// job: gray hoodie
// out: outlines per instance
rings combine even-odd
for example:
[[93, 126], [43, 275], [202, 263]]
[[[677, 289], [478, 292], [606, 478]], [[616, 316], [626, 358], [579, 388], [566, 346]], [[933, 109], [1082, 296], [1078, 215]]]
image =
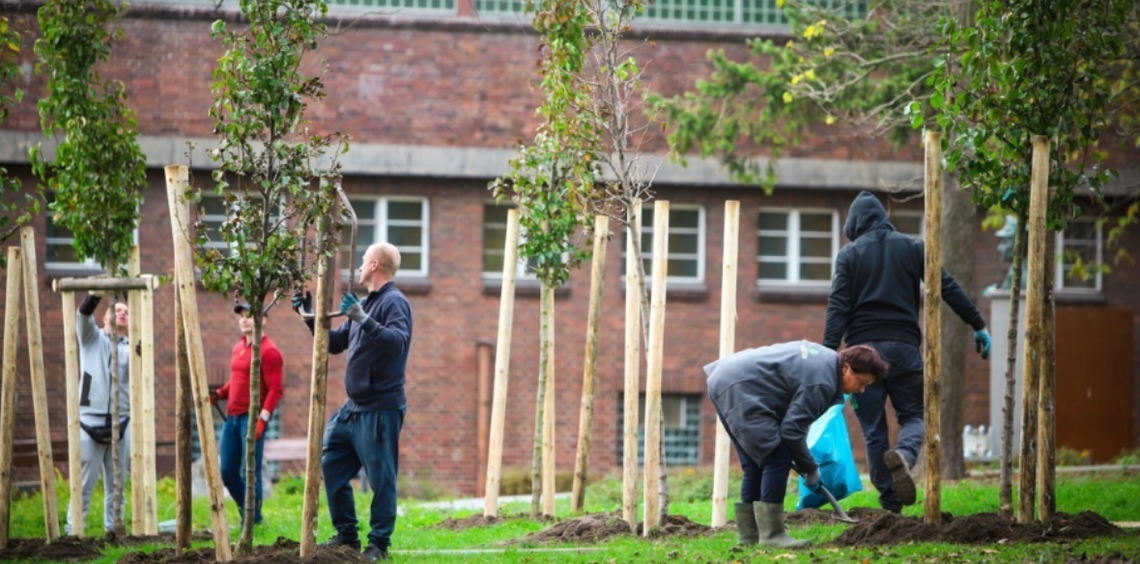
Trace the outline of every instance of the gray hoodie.
[[[80, 418], [85, 425], [102, 425], [107, 422], [106, 415], [110, 413], [110, 384], [111, 342], [110, 336], [97, 325], [92, 315], [85, 315], [77, 310], [75, 315], [80, 348]], [[118, 347], [119, 379], [119, 410], [120, 422], [130, 416], [129, 368], [130, 356], [129, 339], [117, 335]]]

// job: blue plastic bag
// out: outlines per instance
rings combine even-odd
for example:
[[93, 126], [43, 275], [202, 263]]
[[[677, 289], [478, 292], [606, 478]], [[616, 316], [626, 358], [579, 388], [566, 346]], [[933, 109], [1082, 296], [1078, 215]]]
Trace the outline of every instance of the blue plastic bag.
[[[845, 419], [843, 413], [844, 404], [837, 404], [828, 409], [822, 416], [811, 425], [807, 438], [810, 452], [820, 466], [820, 476], [826, 488], [839, 500], [864, 489], [854, 460]], [[823, 495], [814, 493], [805, 485], [804, 478], [799, 477], [799, 500], [795, 510], [805, 509], [805, 507], [818, 508], [828, 503]]]

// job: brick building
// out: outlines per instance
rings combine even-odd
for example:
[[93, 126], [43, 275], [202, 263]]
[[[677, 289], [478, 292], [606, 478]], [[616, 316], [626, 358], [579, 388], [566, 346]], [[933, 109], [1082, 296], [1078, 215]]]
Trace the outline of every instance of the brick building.
[[[537, 38], [511, 2], [484, 0], [376, 0], [381, 8], [401, 7], [396, 15], [367, 15], [350, 27], [347, 21], [361, 14], [355, 0], [332, 1], [334, 35], [314, 55], [329, 62], [328, 99], [309, 108], [315, 131], [340, 130], [352, 136], [352, 149], [344, 160], [345, 186], [361, 219], [360, 246], [387, 238], [401, 247], [405, 264], [396, 282], [409, 297], [417, 321], [407, 379], [409, 404], [401, 455], [404, 473], [466, 495], [479, 492], [482, 456], [477, 445], [478, 389], [480, 347], [497, 337], [503, 210], [493, 205], [486, 183], [505, 172], [516, 140], [532, 135], [537, 96], [532, 87]], [[703, 365], [717, 356], [724, 201], [741, 201], [736, 348], [803, 338], [821, 340], [832, 259], [842, 244], [847, 207], [858, 189], [912, 188], [922, 173], [918, 143], [901, 150], [830, 127], [819, 131], [780, 164], [780, 184], [773, 195], [732, 183], [715, 163], [696, 160], [687, 169], [666, 162], [657, 177], [657, 197], [672, 202], [671, 258], [681, 275], [669, 282], [663, 381], [671, 463], [712, 465], [714, 414], [704, 395]], [[219, 17], [238, 21], [229, 2], [219, 14], [206, 2], [139, 2], [121, 24], [126, 33], [104, 75], [125, 81], [151, 171], [139, 231], [143, 273], [171, 273], [173, 266], [162, 165], [187, 162], [185, 141], [198, 141], [192, 161], [198, 183], [208, 182], [211, 73], [222, 46], [209, 38], [210, 24]], [[641, 54], [650, 88], [666, 95], [679, 94], [709, 72], [705, 52], [717, 48], [743, 59], [746, 37], [787, 35], [774, 6], [741, 4], [736, 10], [673, 10], [696, 2], [669, 0], [656, 3], [636, 39], [651, 39]], [[599, 352], [592, 476], [620, 469], [623, 326], [623, 238], [619, 233], [609, 242]], [[556, 295], [557, 460], [560, 473], [572, 470], [576, 439], [590, 273], [580, 269]], [[1129, 389], [1118, 412], [1127, 445], [1140, 446], [1140, 300], [1129, 286], [1140, 278], [1140, 267], [1125, 261], [1111, 273], [1063, 290], [1058, 303], [1084, 311], [1123, 310], [1129, 335], [1123, 370], [1112, 381]], [[504, 467], [529, 468], [534, 421], [539, 311], [537, 283], [521, 279], [517, 293]], [[95, 267], [74, 261], [66, 234], [44, 216], [35, 222], [46, 365], [53, 438], [66, 440], [60, 304], [50, 289], [51, 279], [91, 273]], [[286, 392], [279, 411], [281, 437], [302, 437], [306, 429], [311, 337], [288, 307], [274, 308], [266, 329], [286, 356]], [[25, 48], [25, 100], [0, 127], [0, 162], [31, 186], [26, 148], [42, 140], [34, 104], [44, 89]], [[155, 298], [158, 441], [173, 440], [173, 366], [172, 287], [164, 286]], [[229, 349], [239, 335], [229, 300], [201, 291], [198, 296], [210, 380], [220, 383], [228, 376]], [[984, 210], [978, 210], [975, 279], [970, 291], [988, 320], [990, 309], [981, 289], [1004, 278], [1006, 265], [997, 259], [995, 235], [980, 228]], [[965, 424], [989, 424], [989, 365], [971, 354], [967, 366]], [[24, 341], [20, 344], [16, 439], [34, 438]], [[919, 235], [922, 201], [892, 202], [892, 215], [901, 229]], [[1092, 224], [1070, 234], [1068, 248], [1102, 254], [1104, 236]], [[329, 406], [334, 410], [344, 399], [343, 358], [334, 357], [330, 367]], [[35, 2], [14, 2], [5, 7], [18, 26], [33, 30]], [[1122, 246], [1137, 254], [1140, 241], [1132, 231]], [[656, 139], [651, 158], [664, 158], [664, 141]], [[1058, 371], [1059, 382], [1085, 376]], [[861, 453], [858, 425], [851, 426], [854, 442]]]

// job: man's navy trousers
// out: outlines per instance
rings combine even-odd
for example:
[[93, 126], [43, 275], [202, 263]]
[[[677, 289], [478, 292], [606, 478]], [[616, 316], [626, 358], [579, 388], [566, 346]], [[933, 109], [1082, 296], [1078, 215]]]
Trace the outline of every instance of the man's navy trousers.
[[369, 545], [387, 551], [396, 521], [399, 438], [406, 409], [398, 409], [362, 412], [355, 412], [346, 404], [330, 418], [324, 439], [322, 469], [332, 522], [339, 538], [348, 541], [359, 539], [351, 481], [363, 466], [373, 492], [370, 522]]

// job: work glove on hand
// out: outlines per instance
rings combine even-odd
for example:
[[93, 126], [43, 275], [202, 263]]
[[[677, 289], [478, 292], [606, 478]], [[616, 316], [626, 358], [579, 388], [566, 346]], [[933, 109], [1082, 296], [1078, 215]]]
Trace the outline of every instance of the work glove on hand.
[[366, 315], [356, 295], [350, 292], [346, 292], [342, 298], [341, 307], [341, 312], [354, 321], [361, 324], [365, 319]]
[[218, 393], [214, 390], [210, 390], [208, 394], [209, 398], [210, 405], [216, 405], [219, 399]]
[[262, 440], [265, 431], [267, 426], [267, 422], [264, 419], [258, 418], [257, 422], [256, 431], [256, 440], [258, 441]]
[[817, 468], [804, 476], [805, 485], [814, 493], [820, 493], [820, 490], [823, 485], [819, 469]]
[[292, 307], [295, 312], [300, 313], [305, 312], [312, 313], [312, 295], [306, 290], [302, 295], [302, 291], [296, 291], [292, 297]]
[[983, 359], [988, 359], [990, 353], [992, 342], [990, 334], [983, 328], [975, 332], [974, 339], [976, 350], [980, 354]]

